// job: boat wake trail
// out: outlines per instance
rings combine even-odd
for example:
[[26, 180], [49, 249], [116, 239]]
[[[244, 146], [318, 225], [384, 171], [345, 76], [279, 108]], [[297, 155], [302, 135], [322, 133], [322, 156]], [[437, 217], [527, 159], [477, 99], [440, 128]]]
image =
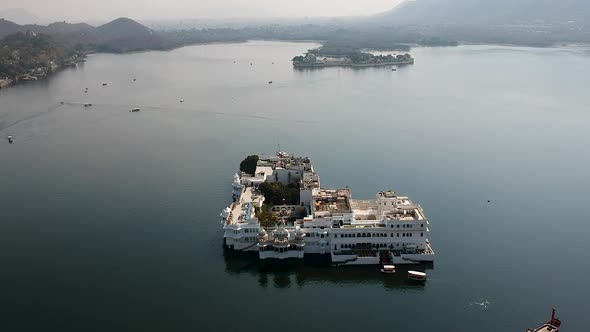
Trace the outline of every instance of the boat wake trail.
[[6, 125], [3, 124], [3, 122], [0, 122], [0, 132], [15, 126], [23, 122], [25, 122], [43, 116], [56, 110], [63, 106], [61, 103], [57, 103], [50, 106], [46, 109], [40, 112], [35, 113], [17, 120]]
[[[292, 123], [313, 124], [329, 125], [331, 123], [324, 123], [317, 121], [313, 121], [293, 119], [288, 119], [277, 117], [273, 117], [258, 115], [217, 111], [204, 109], [184, 108], [178, 108], [166, 106], [143, 105], [131, 104], [122, 104], [101, 103], [92, 105], [97, 106], [119, 108], [140, 108], [142, 112], [146, 110], [163, 111], [195, 111], [202, 114], [207, 114], [216, 115], [239, 118], [262, 120], [276, 122], [281, 122], [288, 121]], [[76, 106], [84, 106], [84, 103], [64, 102], [65, 105]]]
[[[251, 114], [244, 114], [218, 111], [203, 109], [177, 108], [165, 106], [120, 104], [100, 103], [102, 104], [92, 104], [96, 106], [127, 109], [140, 108], [144, 111], [148, 110], [161, 111], [195, 111], [201, 114], [206, 114], [230, 117], [268, 121], [275, 122], [283, 122], [287, 121], [293, 123], [327, 125], [333, 125], [336, 123], [323, 123], [319, 121], [312, 121], [297, 119], [291, 119]], [[46, 115], [64, 106], [85, 106], [85, 103], [73, 102], [66, 102], [64, 101], [50, 106], [46, 109], [24, 117], [12, 122], [6, 124], [2, 121], [0, 121], [0, 133], [17, 125]]]

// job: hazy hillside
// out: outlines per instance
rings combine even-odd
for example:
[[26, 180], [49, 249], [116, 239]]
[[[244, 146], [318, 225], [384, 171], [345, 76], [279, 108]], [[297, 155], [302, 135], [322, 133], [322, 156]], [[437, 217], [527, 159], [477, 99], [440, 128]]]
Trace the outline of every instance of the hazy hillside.
[[508, 24], [532, 22], [559, 23], [566, 23], [571, 20], [577, 23], [590, 22], [590, 1], [586, 0], [456, 0], [416, 0], [414, 1], [406, 1], [390, 11], [379, 15], [375, 18], [381, 23], [405, 24]]
[[22, 31], [23, 27], [13, 22], [4, 19], [0, 19], [0, 38], [2, 38], [7, 35], [13, 34], [17, 32]]
[[118, 19], [98, 27], [97, 30], [102, 39], [99, 45], [103, 51], [116, 51], [121, 52], [148, 49], [160, 49], [172, 47], [174, 44], [162, 35], [148, 28], [133, 20], [126, 18], [118, 18]]
[[19, 75], [28, 74], [35, 76], [45, 76], [56, 68], [66, 65], [66, 62], [70, 60], [75, 53], [73, 49], [55, 40], [50, 36], [42, 34], [37, 34], [30, 32], [24, 33], [20, 32], [7, 36], [0, 41], [0, 76], [14, 77]]
[[50, 24], [46, 26], [38, 25], [19, 25], [9, 21], [4, 20], [0, 20], [0, 38], [19, 32], [33, 31], [38, 33], [42, 33], [50, 36], [56, 40], [69, 45], [82, 44], [90, 48], [96, 49], [100, 51], [117, 52], [135, 51], [149, 49], [160, 49], [173, 47], [175, 44], [161, 34], [157, 33], [133, 20], [126, 18], [120, 18], [106, 24], [96, 27], [83, 23], [78, 23], [74, 24], [63, 22], [58, 22]]

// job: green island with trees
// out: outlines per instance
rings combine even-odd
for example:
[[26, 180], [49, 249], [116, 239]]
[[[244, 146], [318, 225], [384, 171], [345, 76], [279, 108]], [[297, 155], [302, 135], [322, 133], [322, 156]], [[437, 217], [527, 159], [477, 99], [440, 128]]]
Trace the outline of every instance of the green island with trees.
[[386, 66], [414, 64], [414, 60], [409, 53], [394, 55], [390, 54], [386, 55], [375, 55], [370, 53], [355, 51], [348, 54], [327, 54], [323, 55], [319, 50], [311, 50], [307, 52], [305, 56], [297, 56], [292, 59], [293, 65], [295, 67], [331, 67], [338, 66], [361, 67]]

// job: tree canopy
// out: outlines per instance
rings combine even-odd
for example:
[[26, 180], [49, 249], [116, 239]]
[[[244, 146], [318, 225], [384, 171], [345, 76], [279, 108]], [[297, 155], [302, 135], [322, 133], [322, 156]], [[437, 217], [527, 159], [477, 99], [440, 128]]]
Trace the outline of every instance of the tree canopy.
[[262, 208], [255, 208], [255, 212], [258, 219], [262, 227], [273, 227], [277, 225], [279, 220], [278, 220], [277, 216], [270, 211], [269, 211], [267, 206], [263, 205]]
[[254, 175], [256, 168], [257, 163], [259, 159], [259, 155], [248, 155], [240, 164], [240, 170], [251, 175]]
[[275, 182], [271, 183], [265, 182], [259, 185], [259, 189], [265, 197], [265, 203], [272, 205], [280, 205], [284, 204], [291, 205], [298, 205], [300, 196], [299, 189], [299, 183], [284, 184], [280, 182]]

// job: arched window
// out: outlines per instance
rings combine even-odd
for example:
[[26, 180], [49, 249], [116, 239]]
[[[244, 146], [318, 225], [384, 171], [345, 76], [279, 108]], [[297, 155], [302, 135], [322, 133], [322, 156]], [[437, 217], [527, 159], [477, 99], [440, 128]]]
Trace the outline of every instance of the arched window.
[[422, 233], [421, 231], [420, 236], [423, 237], [423, 232]]

